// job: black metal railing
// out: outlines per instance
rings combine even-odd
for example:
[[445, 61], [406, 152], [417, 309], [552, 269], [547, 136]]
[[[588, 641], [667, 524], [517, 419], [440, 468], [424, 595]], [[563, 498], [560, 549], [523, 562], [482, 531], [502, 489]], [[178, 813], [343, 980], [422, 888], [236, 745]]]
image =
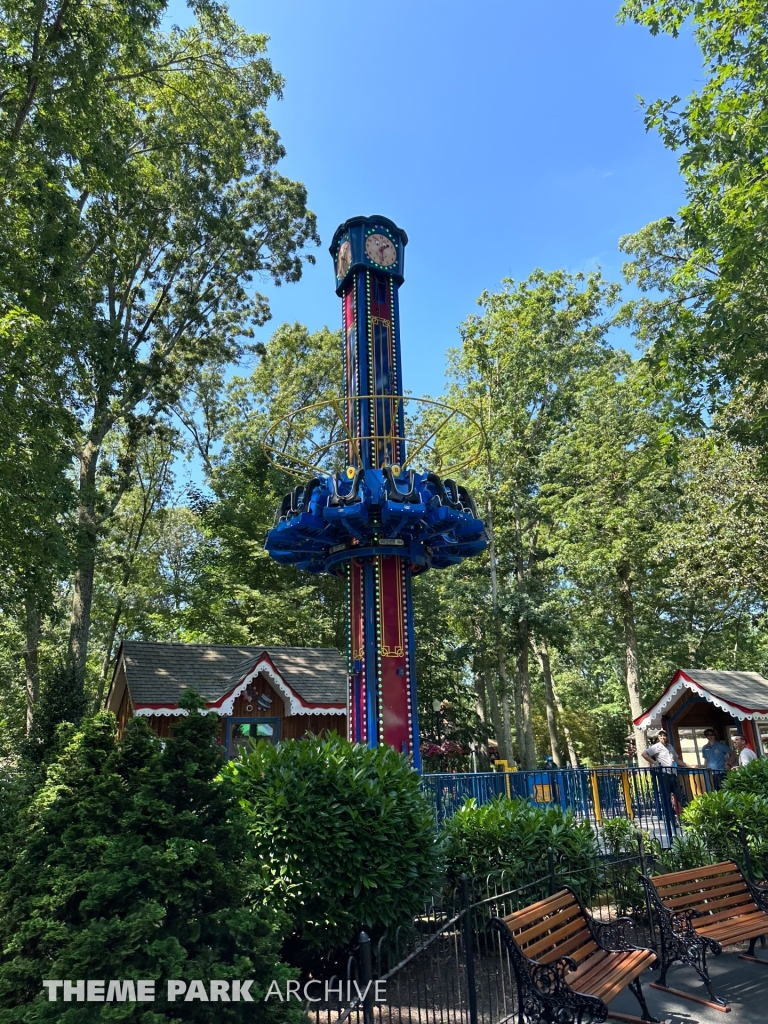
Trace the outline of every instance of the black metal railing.
[[[407, 926], [372, 942], [364, 932], [348, 958], [345, 977], [332, 979], [332, 986], [341, 984], [345, 997], [334, 1002], [306, 1006], [314, 1024], [423, 1024], [514, 1024], [517, 1020], [517, 990], [513, 966], [497, 932], [488, 927], [493, 916], [503, 917], [555, 892], [568, 883], [592, 915], [605, 923], [627, 916], [632, 923], [634, 944], [656, 948], [658, 938], [648, 898], [639, 877], [679, 868], [668, 860], [673, 851], [647, 847], [640, 832], [627, 850], [597, 856], [576, 866], [548, 851], [544, 872], [526, 881], [503, 873], [480, 879], [463, 876], [456, 886], [446, 888]], [[739, 863], [751, 874], [747, 839], [742, 831], [738, 840]], [[718, 851], [702, 851], [704, 864], [720, 860]]]

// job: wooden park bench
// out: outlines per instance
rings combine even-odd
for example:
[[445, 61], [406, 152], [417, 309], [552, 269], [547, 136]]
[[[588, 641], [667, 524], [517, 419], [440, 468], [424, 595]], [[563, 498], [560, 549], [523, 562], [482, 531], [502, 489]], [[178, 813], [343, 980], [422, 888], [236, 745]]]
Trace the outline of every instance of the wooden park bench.
[[717, 864], [643, 879], [660, 924], [660, 950], [661, 974], [658, 983], [650, 983], [655, 987], [704, 1004], [708, 1001], [666, 987], [666, 975], [670, 966], [677, 962], [693, 967], [702, 979], [714, 1005], [725, 1008], [726, 1002], [714, 993], [707, 966], [707, 951], [719, 956], [723, 946], [749, 940], [749, 951], [742, 958], [755, 962], [768, 963], [754, 957], [755, 940], [768, 932], [768, 891], [752, 884], [733, 860]]
[[[636, 946], [629, 942], [626, 931], [631, 920], [624, 918], [607, 923], [597, 920], [587, 913], [571, 889], [565, 888], [550, 897], [509, 915], [492, 919], [491, 926], [496, 929], [510, 954], [517, 982], [520, 1022], [556, 1021], [583, 1022], [603, 1022], [610, 1017], [628, 1022], [657, 1021], [649, 1012], [640, 983], [639, 974], [656, 964], [656, 955], [653, 950]], [[611, 1013], [606, 1005], [626, 987], [630, 988], [640, 1004], [642, 1018]]]

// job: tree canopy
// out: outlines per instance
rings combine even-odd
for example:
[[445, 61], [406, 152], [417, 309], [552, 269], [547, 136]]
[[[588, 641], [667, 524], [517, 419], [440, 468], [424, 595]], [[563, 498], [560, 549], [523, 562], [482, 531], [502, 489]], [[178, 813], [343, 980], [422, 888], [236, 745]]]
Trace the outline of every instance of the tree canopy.
[[[295, 283], [319, 238], [304, 186], [279, 172], [285, 150], [266, 113], [284, 86], [262, 35], [246, 33], [219, 3], [195, 2], [188, 28], [165, 28], [162, 0], [90, 5], [77, 0], [8, 1], [0, 14], [0, 495], [0, 754], [13, 764], [27, 732], [41, 762], [54, 755], [56, 723], [100, 706], [122, 638], [346, 647], [344, 584], [276, 565], [262, 548], [278, 502], [294, 482], [262, 447], [269, 424], [341, 392], [340, 334], [333, 327], [278, 324], [267, 342], [253, 340], [271, 313], [260, 282]], [[482, 457], [464, 473], [488, 526], [489, 548], [483, 556], [414, 581], [420, 715], [433, 766], [487, 765], [496, 755], [532, 767], [550, 753], [558, 764], [620, 759], [632, 718], [653, 700], [678, 666], [763, 670], [766, 660], [766, 372], [763, 297], [766, 4], [729, 0], [627, 0], [619, 15], [656, 33], [692, 32], [701, 49], [705, 80], [686, 100], [673, 97], [645, 105], [646, 126], [677, 154], [686, 195], [684, 207], [622, 239], [632, 300], [601, 274], [542, 269], [485, 290], [448, 355], [443, 400], [467, 414], [469, 428], [450, 422], [445, 445], [481, 444]], [[312, 435], [334, 437], [335, 418], [310, 407], [298, 425]], [[618, 348], [616, 325], [631, 333], [630, 352]], [[183, 484], [189, 463], [195, 466], [195, 486]]]

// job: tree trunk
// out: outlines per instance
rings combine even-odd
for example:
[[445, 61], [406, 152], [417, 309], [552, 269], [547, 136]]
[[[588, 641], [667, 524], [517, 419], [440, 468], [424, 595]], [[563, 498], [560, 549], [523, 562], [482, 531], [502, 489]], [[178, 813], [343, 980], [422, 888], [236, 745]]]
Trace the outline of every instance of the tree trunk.
[[77, 685], [82, 689], [84, 685], [93, 596], [97, 538], [96, 507], [96, 475], [100, 445], [89, 440], [81, 451], [78, 500], [78, 529], [76, 567], [70, 625], [68, 657], [68, 666]]
[[566, 723], [564, 709], [557, 690], [554, 680], [552, 680], [552, 694], [559, 717], [560, 723], [564, 734], [569, 755], [570, 764], [572, 768], [577, 768], [579, 764], [578, 758], [569, 728]]
[[30, 735], [39, 698], [39, 648], [41, 625], [39, 610], [33, 598], [27, 594], [25, 598], [25, 648], [24, 653], [25, 675], [26, 709], [26, 735]]
[[[498, 672], [502, 698], [504, 746], [506, 751], [505, 758], [512, 767], [514, 763], [514, 745], [512, 741], [512, 728], [509, 711], [509, 691], [505, 655], [501, 634], [498, 601], [498, 585], [495, 544], [493, 509], [490, 493], [486, 502], [486, 533], [488, 537], [493, 620]], [[499, 732], [497, 738], [501, 754], [502, 744]]]
[[510, 748], [509, 735], [505, 730], [504, 720], [495, 687], [488, 673], [485, 673], [485, 685], [489, 700], [491, 719], [498, 746], [499, 758], [507, 760], [511, 764], [512, 752]]
[[485, 681], [481, 672], [473, 671], [473, 682], [477, 698], [476, 709], [481, 725], [481, 738], [476, 745], [476, 752], [479, 771], [487, 771], [491, 768], [487, 741], [487, 722], [488, 714]]
[[530, 689], [529, 654], [529, 647], [527, 623], [521, 623], [521, 646], [517, 658], [517, 676], [520, 700], [521, 732], [524, 746], [521, 752], [522, 767], [527, 770], [532, 770], [536, 768], [537, 757], [532, 725], [532, 715]]
[[[519, 723], [518, 727], [520, 739], [522, 767], [528, 770], [536, 769], [536, 756], [535, 741], [532, 728], [529, 661], [530, 630], [527, 618], [522, 617], [518, 623], [518, 650], [516, 662], [516, 698]], [[526, 593], [528, 584], [523, 556], [523, 529], [519, 505], [516, 501], [514, 506], [516, 547], [515, 568], [517, 586], [521, 595]]]
[[[630, 580], [631, 572], [629, 565], [623, 564], [618, 571], [619, 583], [619, 599], [624, 637], [626, 672], [626, 684], [632, 720], [644, 713], [640, 695], [640, 668], [633, 599]], [[637, 751], [638, 764], [642, 766], [641, 754], [646, 745], [644, 731], [633, 725], [633, 729]]]
[[550, 659], [546, 640], [532, 642], [533, 649], [541, 668], [544, 685], [546, 716], [552, 757], [556, 767], [562, 767], [562, 761], [558, 739], [554, 703], [554, 699]]
[[94, 709], [95, 713], [101, 710], [104, 696], [105, 685], [111, 662], [114, 643], [121, 616], [123, 604], [122, 598], [118, 597], [114, 613], [110, 625], [105, 652], [99, 678], [98, 690]]

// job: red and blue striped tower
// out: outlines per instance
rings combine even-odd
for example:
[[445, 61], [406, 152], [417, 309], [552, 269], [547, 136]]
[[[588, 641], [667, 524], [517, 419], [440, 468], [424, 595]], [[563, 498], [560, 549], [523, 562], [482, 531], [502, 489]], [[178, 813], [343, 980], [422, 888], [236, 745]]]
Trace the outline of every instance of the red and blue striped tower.
[[265, 546], [274, 559], [315, 572], [329, 572], [346, 577], [349, 621], [348, 654], [349, 659], [348, 738], [372, 747], [384, 743], [411, 756], [415, 767], [420, 768], [412, 588], [412, 576], [431, 567], [443, 568], [485, 549], [484, 526], [466, 489], [432, 472], [409, 469], [401, 366], [398, 291], [402, 283], [407, 235], [388, 218], [375, 216], [350, 218], [336, 230], [330, 247], [342, 309], [345, 398], [338, 404], [346, 435], [344, 469], [315, 476], [285, 497]]

